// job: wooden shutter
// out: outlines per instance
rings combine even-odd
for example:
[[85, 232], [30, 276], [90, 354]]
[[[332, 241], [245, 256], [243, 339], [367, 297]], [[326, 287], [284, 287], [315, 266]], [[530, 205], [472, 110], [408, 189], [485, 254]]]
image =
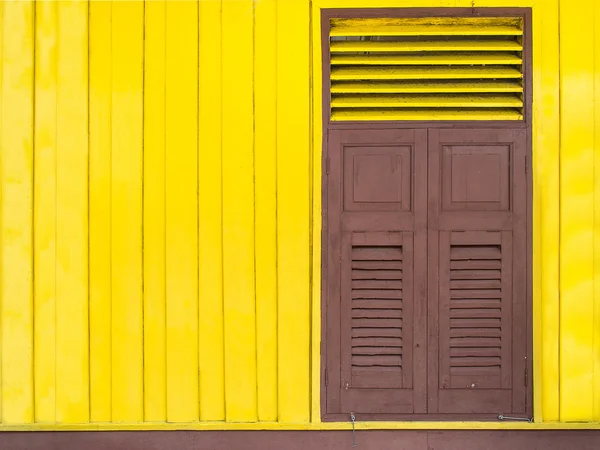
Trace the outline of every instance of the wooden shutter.
[[525, 71], [523, 52], [524, 17], [429, 17], [425, 18], [391, 18], [329, 19], [329, 54], [330, 114], [331, 121], [426, 120], [524, 120], [524, 94], [523, 79]]
[[499, 414], [527, 416], [527, 312], [528, 299], [527, 282], [528, 266], [527, 233], [526, 130], [429, 130], [429, 329], [429, 414], [475, 414], [496, 418]]
[[381, 130], [359, 131], [331, 130], [328, 135], [327, 218], [324, 244], [327, 248], [326, 313], [327, 344], [326, 355], [326, 417], [347, 420], [352, 411], [363, 420], [426, 411], [426, 381], [423, 375], [426, 369], [425, 307], [426, 281], [427, 130]]

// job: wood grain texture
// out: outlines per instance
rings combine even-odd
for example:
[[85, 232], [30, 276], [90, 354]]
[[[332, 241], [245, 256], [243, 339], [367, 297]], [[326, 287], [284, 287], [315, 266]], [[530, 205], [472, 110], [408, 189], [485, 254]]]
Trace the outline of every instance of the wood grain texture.
[[[594, 366], [594, 243], [594, 107], [590, 99], [594, 81], [593, 14], [580, 15], [581, 8], [593, 11], [593, 2], [580, 3], [576, 9], [572, 4], [561, 5], [560, 11], [561, 141], [560, 166], [560, 293], [560, 421], [591, 420], [593, 416]], [[564, 31], [576, 25], [580, 32], [575, 34]]]
[[34, 158], [34, 207], [34, 271], [37, 275], [34, 280], [34, 368], [35, 422], [54, 422], [56, 415], [56, 245], [56, 168], [57, 156], [56, 113], [57, 85], [56, 71], [57, 67], [57, 3], [36, 3], [35, 18], [36, 22], [35, 85], [35, 112], [34, 147], [36, 151]]
[[197, 213], [198, 165], [198, 144], [197, 127], [198, 95], [197, 91], [198, 75], [198, 6], [192, 2], [176, 3], [167, 3], [166, 20], [166, 151], [165, 161], [166, 227], [166, 346], [167, 420], [174, 422], [189, 422], [199, 420], [198, 382], [198, 217]]
[[222, 5], [222, 80], [223, 84], [222, 99], [223, 139], [222, 143], [223, 181], [223, 244], [224, 324], [225, 387], [225, 409], [227, 421], [255, 421], [257, 417], [256, 368], [256, 328], [254, 204], [253, 83], [253, 2], [249, 0], [232, 2], [225, 1]]
[[112, 400], [111, 387], [112, 383], [111, 306], [112, 299], [111, 284], [111, 184], [112, 126], [111, 122], [112, 106], [112, 57], [111, 53], [112, 15], [112, 5], [107, 2], [94, 2], [90, 4], [89, 17], [89, 84], [90, 88], [89, 103], [89, 306], [90, 360], [90, 420], [98, 422], [109, 422], [112, 417]]
[[145, 6], [144, 90], [144, 197], [143, 201], [144, 289], [144, 420], [149, 421], [167, 421], [166, 355], [166, 247], [165, 243], [166, 223], [165, 211], [166, 203], [165, 169], [166, 155], [165, 117], [166, 113], [166, 1], [146, 1]]
[[1, 398], [2, 402], [2, 419], [4, 423], [30, 423], [34, 421], [33, 374], [33, 270], [32, 263], [33, 253], [32, 230], [33, 186], [33, 153], [34, 135], [33, 130], [34, 110], [34, 5], [32, 1], [4, 3], [2, 31], [2, 96], [1, 113], [2, 117], [1, 152], [1, 203], [2, 281], [1, 286], [2, 296], [2, 360], [1, 364], [2, 380]]
[[200, 420], [215, 421], [225, 420], [224, 361], [223, 270], [223, 207], [222, 136], [223, 132], [222, 111], [222, 69], [221, 65], [222, 47], [222, 1], [199, 2], [199, 118], [198, 127], [199, 141], [198, 158], [199, 198], [199, 318], [200, 408]]
[[559, 421], [559, 320], [560, 301], [559, 272], [559, 214], [560, 204], [556, 200], [560, 196], [559, 163], [560, 112], [558, 107], [560, 99], [559, 58], [544, 58], [546, 54], [559, 53], [559, 0], [548, 2], [541, 2], [542, 14], [536, 16], [534, 27], [534, 59], [542, 64], [533, 66], [533, 72], [535, 79], [533, 96], [537, 99], [542, 95], [545, 100], [538, 113], [534, 130], [532, 167], [533, 175], [533, 197], [541, 199], [533, 202], [533, 254], [534, 342], [539, 344], [535, 347], [542, 357], [534, 357], [534, 374], [542, 374], [534, 378], [534, 403], [535, 419], [542, 421]]
[[143, 366], [142, 225], [143, 99], [143, 28], [144, 20], [142, 3], [117, 2], [112, 5], [112, 117], [111, 194], [112, 198], [111, 239], [112, 316], [111, 321], [112, 343], [112, 421], [143, 421]]
[[60, 422], [84, 422], [89, 420], [89, 316], [88, 305], [88, 171], [89, 157], [88, 142], [88, 103], [87, 99], [88, 85], [88, 3], [59, 3], [58, 8], [58, 52], [57, 75], [58, 80], [57, 113], [57, 152], [56, 185], [57, 205], [56, 260], [57, 264], [56, 283], [56, 344], [57, 348], [56, 371], [56, 420]]
[[278, 410], [278, 392], [277, 329], [278, 325], [277, 290], [277, 149], [276, 127], [277, 113], [277, 92], [274, 88], [277, 84], [277, 64], [275, 43], [277, 28], [277, 0], [263, 0], [254, 6], [254, 113], [255, 179], [255, 218], [256, 302], [257, 380], [257, 412], [259, 421], [277, 420]]
[[309, 157], [309, 26], [309, 4], [302, 0], [278, 1], [277, 10], [277, 144], [278, 151], [277, 166], [278, 311], [278, 366], [285, 369], [278, 379], [278, 405], [280, 421], [299, 422], [308, 421], [310, 416], [310, 251]]

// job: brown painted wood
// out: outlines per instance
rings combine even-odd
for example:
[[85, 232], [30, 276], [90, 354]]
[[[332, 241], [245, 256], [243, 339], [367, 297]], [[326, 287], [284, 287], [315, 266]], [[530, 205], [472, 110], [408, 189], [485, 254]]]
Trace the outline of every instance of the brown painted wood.
[[333, 130], [328, 133], [327, 216], [327, 277], [326, 316], [327, 348], [326, 371], [327, 375], [325, 419], [348, 420], [351, 412], [363, 420], [376, 419], [379, 414], [409, 414], [426, 412], [426, 381], [422, 374], [426, 371], [425, 315], [427, 195], [427, 135], [425, 130], [387, 130], [373, 131]]
[[[327, 197], [327, 295], [323, 298], [327, 314], [324, 340], [327, 352], [324, 420], [347, 420], [352, 411], [362, 420], [426, 419], [431, 420], [495, 420], [499, 414], [531, 418], [531, 396], [528, 369], [530, 362], [530, 285], [528, 279], [530, 257], [528, 207], [529, 191], [526, 172], [527, 134], [521, 130], [446, 129], [416, 130], [329, 130]], [[403, 162], [410, 159], [410, 171]]]
[[[529, 356], [528, 338], [527, 238], [526, 135], [517, 130], [431, 130], [429, 137], [429, 197], [441, 200], [431, 201], [429, 212], [430, 246], [437, 250], [430, 252], [429, 297], [430, 324], [436, 332], [430, 333], [429, 414], [437, 414], [510, 415], [530, 418], [531, 410], [527, 392], [525, 367]], [[469, 278], [469, 273], [478, 273], [477, 277]]]
[[[117, 432], [4, 432], [0, 434], [0, 450], [62, 450], [66, 449], [81, 450], [240, 450], [270, 449], [301, 450], [340, 450], [352, 448], [352, 431], [139, 431]], [[563, 431], [481, 431], [469, 430], [459, 431], [437, 430], [426, 431], [418, 430], [388, 430], [366, 431], [358, 430], [354, 436], [360, 450], [392, 449], [397, 450], [485, 450], [597, 450], [600, 446], [600, 430]]]

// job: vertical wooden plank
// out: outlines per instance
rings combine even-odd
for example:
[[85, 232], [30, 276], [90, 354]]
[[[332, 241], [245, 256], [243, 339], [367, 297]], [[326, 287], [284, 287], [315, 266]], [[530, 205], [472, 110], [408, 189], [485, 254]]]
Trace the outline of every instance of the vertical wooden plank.
[[592, 11], [595, 3], [591, 0], [575, 3], [561, 2], [560, 17], [561, 135], [560, 172], [561, 176], [560, 275], [561, 304], [560, 308], [560, 421], [582, 421], [591, 420], [593, 413], [593, 338], [593, 287], [594, 247], [593, 235], [594, 213], [594, 122], [594, 106], [592, 101], [594, 64], [593, 55], [593, 14], [581, 14], [581, 11]]
[[143, 420], [143, 405], [142, 254], [142, 152], [143, 128], [143, 41], [144, 4], [140, 2], [114, 2], [113, 6], [112, 29], [112, 186], [112, 224], [111, 228], [112, 262], [112, 421], [134, 422]]
[[146, 421], [166, 421], [166, 411], [166, 340], [165, 317], [166, 302], [165, 260], [166, 256], [165, 235], [165, 111], [166, 79], [165, 52], [166, 2], [145, 0], [145, 7], [144, 138], [144, 197], [143, 202], [144, 244], [144, 389], [144, 417]]
[[223, 317], [223, 259], [222, 212], [222, 160], [221, 43], [222, 9], [220, 1], [199, 2], [199, 185], [199, 336], [200, 386], [200, 419], [207, 421], [225, 420]]
[[[437, 383], [434, 385], [429, 385], [427, 389], [437, 389], [437, 393], [430, 393], [438, 398], [440, 397], [439, 390], [443, 389], [447, 389], [451, 387], [450, 382], [450, 270], [451, 248], [451, 232], [445, 231], [439, 231], [437, 244], [439, 250], [438, 259], [430, 262], [438, 266], [438, 295], [436, 304], [437, 312], [437, 322], [438, 334], [437, 332], [438, 366]], [[438, 403], [438, 409], [434, 411], [437, 413], [442, 412]], [[436, 184], [440, 181], [436, 180]]]
[[36, 275], [34, 279], [34, 370], [35, 422], [55, 422], [55, 386], [56, 358], [55, 350], [56, 334], [55, 298], [56, 258], [56, 99], [57, 91], [56, 40], [58, 29], [56, 2], [36, 2], [35, 23], [35, 87], [34, 174], [34, 271]]
[[312, 277], [311, 294], [312, 298], [311, 325], [311, 423], [321, 423], [321, 407], [322, 357], [321, 353], [322, 325], [322, 259], [321, 255], [323, 242], [321, 237], [323, 216], [323, 202], [322, 198], [323, 180], [323, 153], [322, 90], [321, 31], [320, 8], [313, 2], [311, 11], [312, 73], [311, 112], [312, 116], [311, 151], [310, 162], [311, 166], [312, 180], [310, 204], [312, 204], [312, 215], [310, 219], [312, 227], [311, 245]]
[[[0, 146], [2, 143], [2, 136], [3, 132], [2, 125], [2, 112], [4, 108], [2, 99], [3, 83], [3, 56], [4, 2], [0, 2]], [[3, 240], [3, 201], [2, 197], [3, 191], [3, 170], [2, 172], [3, 162], [0, 154], [0, 286], [3, 286], [3, 263], [4, 259], [3, 255], [4, 251]], [[3, 349], [2, 338], [3, 333], [0, 331], [0, 421], [2, 421], [3, 394], [2, 381], [2, 353]], [[3, 311], [3, 298], [4, 290], [0, 287], [0, 330], [3, 324], [3, 319], [2, 315]]]
[[3, 43], [2, 106], [1, 166], [2, 202], [1, 208], [2, 222], [1, 232], [3, 248], [2, 257], [2, 359], [2, 423], [30, 423], [34, 420], [33, 375], [32, 243], [33, 115], [34, 53], [34, 7], [32, 1], [4, 2]]
[[58, 5], [58, 58], [57, 132], [56, 200], [57, 206], [56, 251], [57, 268], [56, 286], [56, 420], [60, 422], [79, 423], [89, 421], [88, 268], [88, 45], [88, 2], [62, 3]]
[[[336, 371], [339, 366], [339, 381], [333, 385], [331, 391], [339, 391], [339, 408], [334, 412], [341, 412], [347, 396], [346, 389], [352, 381], [352, 279], [352, 251], [353, 233], [349, 231], [342, 231], [339, 236], [340, 246], [340, 252], [335, 254], [335, 259], [339, 258], [340, 281], [339, 286], [339, 309], [333, 310], [328, 308], [328, 315], [333, 316], [339, 316], [339, 327], [335, 328], [336, 338], [330, 340], [337, 343], [335, 339], [339, 339], [339, 364], [328, 364], [327, 369], [331, 372]], [[338, 146], [340, 153], [341, 164], [336, 164], [336, 171], [339, 167], [338, 178], [341, 182], [340, 190], [342, 202], [344, 190], [344, 163], [343, 146]], [[329, 238], [333, 244], [334, 238], [334, 228], [342, 229], [341, 216], [336, 223], [328, 223], [330, 232]], [[331, 352], [333, 357], [331, 360], [335, 361], [335, 353]], [[332, 381], [337, 379], [337, 375], [331, 377]], [[335, 189], [332, 185], [331, 192]], [[328, 407], [327, 413], [331, 412]], [[343, 392], [341, 386], [345, 387]], [[335, 273], [335, 269], [331, 271]]]
[[594, 346], [593, 350], [594, 354], [594, 377], [593, 420], [596, 421], [600, 420], [600, 7], [594, 5], [594, 19], [595, 23], [594, 30], [594, 119], [595, 123], [594, 146], [594, 322], [593, 326], [594, 334]]
[[166, 35], [166, 194], [166, 347], [167, 420], [174, 422], [198, 421], [199, 416], [198, 389], [198, 248], [197, 183], [198, 163], [197, 158], [198, 44], [198, 11], [196, 2], [167, 2]]
[[111, 142], [112, 66], [111, 53], [112, 7], [111, 2], [90, 2], [89, 43], [90, 48], [89, 63], [89, 149], [90, 153], [89, 172], [89, 263], [90, 377], [90, 420], [94, 422], [107, 422], [111, 420], [111, 235]]
[[[413, 410], [425, 409], [425, 403], [417, 404], [423, 393], [426, 393], [426, 385], [422, 385], [421, 380], [415, 379], [412, 374], [426, 373], [416, 371], [415, 364], [414, 337], [415, 329], [420, 317], [417, 317], [419, 306], [415, 304], [417, 301], [415, 293], [415, 286], [419, 280], [415, 278], [415, 273], [414, 266], [419, 264], [415, 261], [415, 232], [411, 231], [402, 231], [402, 244], [401, 248], [402, 256], [402, 326], [401, 337], [403, 343], [401, 373], [403, 389], [412, 388], [413, 392]], [[418, 189], [418, 186], [414, 186], [413, 189]]]
[[559, 413], [559, 240], [560, 219], [558, 198], [560, 198], [559, 177], [560, 120], [559, 111], [559, 60], [555, 56], [559, 51], [559, 0], [540, 1], [536, 7], [542, 14], [534, 13], [534, 82], [534, 98], [544, 100], [535, 102], [534, 121], [533, 159], [532, 164], [534, 189], [533, 198], [540, 200], [533, 203], [533, 272], [534, 294], [534, 415], [536, 421], [559, 421]]
[[339, 225], [342, 208], [342, 193], [343, 187], [342, 164], [342, 130], [329, 130], [327, 137], [327, 155], [331, 169], [326, 179], [327, 213], [325, 225], [327, 230], [325, 259], [327, 279], [324, 285], [327, 300], [326, 307], [325, 326], [327, 327], [326, 358], [325, 376], [327, 380], [326, 397], [322, 404], [322, 414], [341, 410], [341, 382], [342, 338], [340, 330], [342, 329], [342, 316], [339, 312], [342, 307], [342, 259], [338, 256], [342, 254], [343, 238]]
[[255, 126], [255, 161], [256, 273], [256, 318], [258, 421], [273, 421], [277, 420], [277, 257], [277, 215], [276, 192], [277, 173], [276, 160], [277, 155], [276, 122], [276, 46], [276, 0], [264, 0], [255, 4], [255, 29], [254, 86], [255, 106], [254, 114]]
[[428, 339], [427, 332], [428, 308], [428, 279], [427, 275], [428, 263], [427, 252], [428, 228], [427, 222], [428, 218], [428, 130], [419, 130], [414, 132], [415, 145], [413, 150], [415, 178], [413, 182], [414, 204], [413, 212], [414, 216], [414, 231], [412, 247], [412, 256], [414, 263], [412, 269], [412, 276], [413, 284], [412, 288], [413, 308], [413, 336], [412, 340], [413, 366], [413, 374], [424, 374], [420, 376], [413, 376], [414, 408], [414, 413], [427, 413], [427, 376], [428, 350], [427, 343]]
[[309, 240], [310, 220], [309, 189], [310, 185], [309, 148], [310, 131], [309, 120], [309, 3], [303, 0], [291, 0], [277, 3], [277, 148], [282, 150], [277, 153], [278, 263], [278, 362], [280, 373], [278, 385], [279, 420], [283, 422], [304, 422], [310, 419], [310, 284], [309, 270], [310, 264]]
[[[440, 346], [440, 299], [441, 295], [440, 278], [440, 261], [444, 252], [442, 240], [445, 236], [440, 231], [439, 219], [441, 195], [428, 195], [428, 284], [427, 295], [428, 299], [427, 313], [428, 319], [427, 336], [427, 412], [432, 413], [438, 413], [440, 408], [439, 394], [440, 390], [440, 361], [443, 350]], [[428, 134], [428, 192], [441, 192], [441, 182], [442, 160], [439, 129], [429, 129]]]
[[[525, 278], [522, 274], [527, 266], [517, 259], [520, 255], [519, 250], [525, 247], [524, 235], [521, 231], [524, 218], [522, 208], [523, 202], [513, 202], [513, 209], [513, 231], [501, 231], [501, 309], [500, 326], [501, 330], [500, 371], [501, 385], [503, 389], [512, 389], [512, 411], [521, 413], [525, 412], [525, 395], [523, 395], [524, 383], [513, 383], [513, 379], [517, 379], [525, 373], [521, 349], [527, 345], [526, 333], [521, 318], [527, 316], [522, 299], [526, 290]], [[514, 152], [513, 163], [516, 167], [522, 167], [521, 162], [522, 155], [516, 155], [520, 143], [516, 141], [513, 145]], [[522, 187], [523, 179], [516, 175], [513, 179], [513, 188]], [[515, 253], [519, 256], [514, 258]]]
[[256, 353], [255, 328], [254, 199], [253, 108], [253, 0], [241, 0], [235, 2], [225, 1], [222, 5], [222, 71], [222, 82], [227, 88], [222, 90], [223, 140], [223, 242], [225, 376], [226, 421], [255, 421], [257, 417], [256, 406]]

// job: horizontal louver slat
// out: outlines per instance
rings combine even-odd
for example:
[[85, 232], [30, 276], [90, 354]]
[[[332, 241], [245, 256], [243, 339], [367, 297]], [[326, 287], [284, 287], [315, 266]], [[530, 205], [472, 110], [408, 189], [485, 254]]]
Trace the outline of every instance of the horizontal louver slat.
[[332, 121], [421, 120], [524, 120], [524, 90], [522, 81], [524, 76], [523, 21], [520, 17], [496, 18], [332, 19], [330, 31], [330, 117]]
[[352, 93], [383, 94], [434, 93], [521, 93], [523, 88], [520, 82], [490, 82], [473, 84], [472, 82], [459, 81], [455, 82], [440, 81], [420, 82], [405, 82], [399, 81], [393, 82], [339, 82], [332, 86], [331, 94]]
[[414, 68], [406, 67], [388, 66], [390, 67], [367, 67], [363, 68], [341, 67], [332, 69], [331, 74], [332, 80], [401, 80], [446, 79], [454, 80], [457, 79], [522, 79], [522, 72], [516, 68], [508, 67], [444, 67], [434, 66], [426, 68], [418, 67]]
[[346, 55], [332, 56], [331, 61], [331, 65], [404, 65], [408, 66], [417, 65], [464, 65], [468, 66], [477, 65], [522, 65], [522, 60], [520, 57], [510, 53], [487, 53], [483, 54], [467, 53], [455, 53], [435, 54], [416, 55]]
[[475, 121], [496, 120], [522, 120], [523, 116], [520, 112], [511, 109], [495, 110], [484, 109], [468, 111], [464, 109], [450, 108], [446, 110], [442, 109], [421, 109], [417, 110], [403, 109], [387, 109], [364, 110], [356, 109], [334, 110], [331, 117], [332, 121], [379, 121], [384, 120], [388, 121], [407, 120], [471, 120]]
[[347, 95], [333, 98], [331, 104], [334, 107], [357, 108], [382, 108], [391, 107], [424, 108], [441, 107], [492, 108], [522, 107], [523, 103], [519, 98], [505, 95], [476, 96], [472, 95], [403, 95], [383, 96]]
[[522, 35], [522, 30], [516, 27], [500, 26], [479, 27], [477, 26], [434, 26], [396, 25], [391, 25], [387, 27], [347, 27], [341, 26], [332, 28], [331, 32], [331, 36], [518, 36]]
[[446, 51], [513, 51], [519, 52], [523, 49], [522, 45], [515, 41], [472, 40], [466, 41], [439, 41], [406, 40], [397, 42], [375, 41], [335, 41], [331, 43], [331, 54], [353, 52], [424, 52], [433, 51], [437, 52]]

